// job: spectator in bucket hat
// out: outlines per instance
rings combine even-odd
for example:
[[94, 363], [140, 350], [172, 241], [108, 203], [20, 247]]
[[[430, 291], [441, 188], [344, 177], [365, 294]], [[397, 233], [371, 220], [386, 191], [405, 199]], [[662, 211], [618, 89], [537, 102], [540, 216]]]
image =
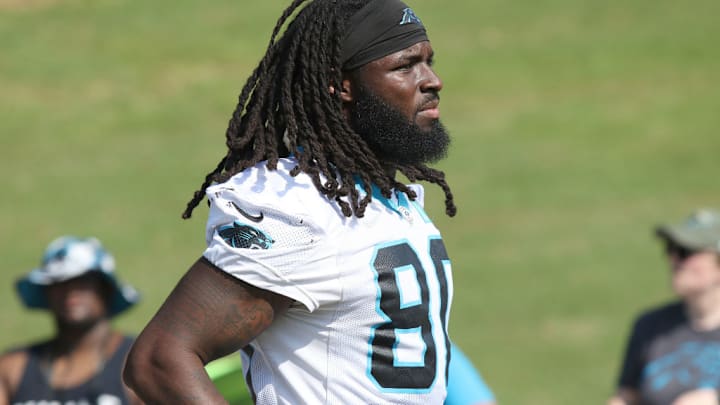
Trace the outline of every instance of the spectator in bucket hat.
[[56, 239], [48, 246], [43, 257], [42, 266], [34, 270], [18, 281], [16, 286], [22, 302], [29, 308], [48, 309], [48, 302], [45, 290], [48, 285], [59, 283], [88, 274], [98, 274], [110, 287], [111, 294], [108, 298], [108, 316], [112, 317], [128, 309], [138, 301], [139, 296], [135, 289], [128, 285], [122, 284], [115, 275], [115, 262], [113, 256], [105, 250], [99, 241], [94, 238], [83, 239], [67, 236]]
[[12, 350], [0, 356], [0, 403], [26, 404], [47, 403], [81, 403], [105, 405], [140, 403], [137, 397], [122, 383], [121, 374], [127, 353], [134, 339], [115, 330], [110, 319], [138, 303], [139, 295], [134, 288], [119, 281], [116, 275], [114, 258], [97, 239], [62, 236], [49, 244], [44, 253], [40, 266], [17, 281], [16, 288], [22, 302], [27, 308], [48, 310], [55, 320], [56, 333], [51, 339]]
[[654, 232], [663, 244], [671, 272], [671, 286], [678, 298], [672, 302], [646, 311], [636, 319], [627, 346], [616, 395], [608, 402], [613, 405], [636, 404], [717, 405], [720, 386], [720, 303], [720, 211], [703, 209], [695, 212], [682, 222], [658, 225]]

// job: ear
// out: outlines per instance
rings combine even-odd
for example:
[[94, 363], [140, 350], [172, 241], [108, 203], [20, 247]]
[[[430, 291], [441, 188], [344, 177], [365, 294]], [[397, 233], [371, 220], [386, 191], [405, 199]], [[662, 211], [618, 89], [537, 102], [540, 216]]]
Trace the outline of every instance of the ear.
[[[352, 93], [352, 82], [350, 78], [346, 76], [344, 76], [341, 82], [341, 87], [339, 95], [342, 101], [346, 103], [352, 102], [354, 99]], [[334, 89], [330, 90], [334, 92]]]

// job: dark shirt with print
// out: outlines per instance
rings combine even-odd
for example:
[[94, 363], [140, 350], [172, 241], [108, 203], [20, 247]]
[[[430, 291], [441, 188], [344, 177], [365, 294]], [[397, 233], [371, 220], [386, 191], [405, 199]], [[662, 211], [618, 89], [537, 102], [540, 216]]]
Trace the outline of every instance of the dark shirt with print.
[[627, 348], [619, 383], [620, 387], [635, 389], [640, 393], [641, 403], [649, 405], [670, 403], [685, 392], [703, 388], [712, 388], [716, 390], [720, 389], [720, 328], [708, 331], [698, 331], [691, 328], [684, 304], [680, 302], [673, 302], [662, 307], [645, 312], [636, 321]]

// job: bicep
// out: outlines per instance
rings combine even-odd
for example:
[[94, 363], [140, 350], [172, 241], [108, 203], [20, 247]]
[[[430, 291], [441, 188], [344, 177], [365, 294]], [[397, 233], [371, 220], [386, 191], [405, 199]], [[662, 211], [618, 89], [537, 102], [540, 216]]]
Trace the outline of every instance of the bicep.
[[234, 278], [218, 269], [204, 258], [200, 258], [183, 277], [138, 339], [144, 339], [143, 334], [149, 334], [160, 344], [170, 343], [196, 353], [205, 363], [237, 350], [247, 344], [269, 326], [277, 315], [287, 309], [291, 302], [289, 298], [257, 288]]

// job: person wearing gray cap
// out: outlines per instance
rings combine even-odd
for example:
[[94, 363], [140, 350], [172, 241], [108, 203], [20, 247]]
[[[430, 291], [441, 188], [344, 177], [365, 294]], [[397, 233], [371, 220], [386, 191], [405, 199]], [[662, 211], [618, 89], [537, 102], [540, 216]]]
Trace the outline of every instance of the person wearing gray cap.
[[720, 386], [720, 212], [704, 209], [696, 212], [681, 223], [659, 225], [654, 232], [664, 245], [671, 270], [671, 286], [678, 299], [668, 304], [646, 311], [636, 319], [627, 346], [616, 393], [607, 404], [614, 405], [636, 404], [717, 405]]
[[116, 279], [114, 258], [97, 239], [64, 236], [50, 242], [43, 256], [41, 265], [17, 281], [16, 288], [22, 302], [27, 308], [48, 310], [54, 318], [56, 334], [48, 340], [10, 351], [0, 356], [0, 404], [91, 404], [106, 405], [142, 403], [122, 382], [121, 373], [127, 353], [133, 342], [133, 338], [116, 331], [111, 324], [111, 318], [125, 311], [139, 301], [136, 289]]

